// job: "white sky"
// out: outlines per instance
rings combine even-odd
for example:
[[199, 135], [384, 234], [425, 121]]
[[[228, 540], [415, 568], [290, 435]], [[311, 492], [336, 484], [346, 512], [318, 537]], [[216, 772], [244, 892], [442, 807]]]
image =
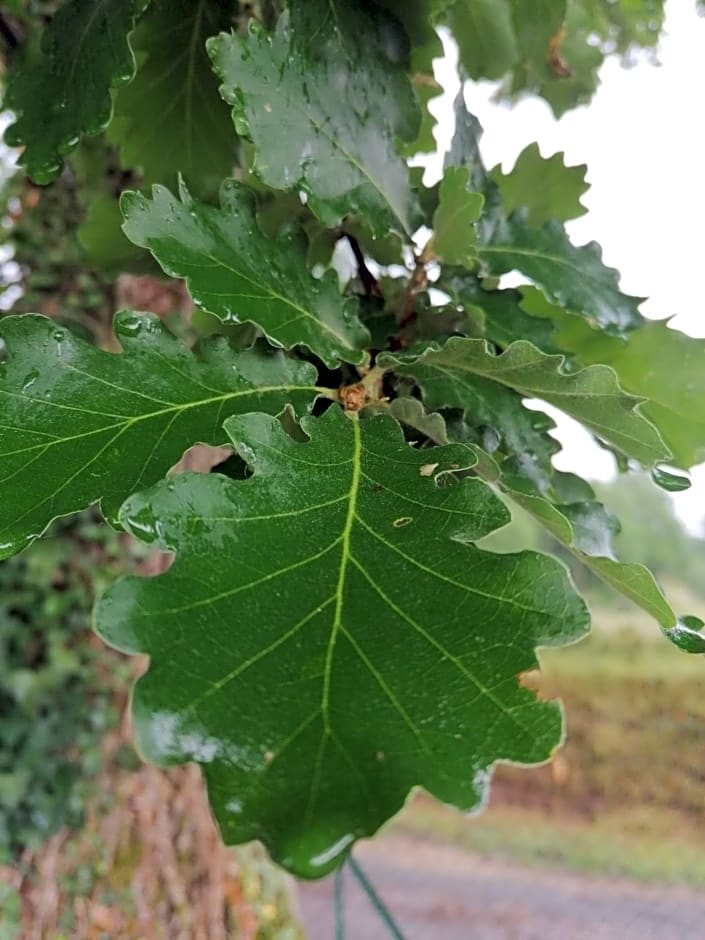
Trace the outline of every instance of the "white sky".
[[[665, 32], [660, 45], [658, 68], [644, 61], [627, 70], [614, 60], [608, 60], [601, 73], [602, 84], [589, 106], [574, 110], [556, 122], [544, 101], [531, 98], [512, 107], [492, 103], [492, 83], [467, 83], [465, 101], [484, 126], [482, 149], [488, 167], [501, 162], [507, 171], [525, 145], [537, 140], [544, 156], [564, 150], [567, 164], [587, 163], [591, 188], [583, 198], [589, 214], [569, 224], [570, 235], [578, 245], [594, 239], [602, 245], [604, 261], [622, 272], [621, 286], [626, 292], [650, 298], [641, 308], [646, 317], [660, 318], [677, 314], [671, 325], [691, 335], [705, 337], [705, 294], [701, 285], [705, 239], [702, 228], [705, 217], [705, 129], [698, 106], [705, 83], [705, 19], [697, 17], [694, 0], [667, 0]], [[559, 433], [565, 452], [555, 463], [595, 478], [609, 478], [613, 473], [613, 462], [576, 423], [561, 417]], [[453, 128], [452, 103], [459, 86], [455, 69], [456, 54], [452, 44], [446, 44], [446, 58], [437, 62], [437, 78], [446, 91], [432, 108], [439, 119], [437, 134], [440, 154], [446, 150]], [[705, 514], [705, 467], [694, 470], [691, 490], [674, 496], [677, 511], [686, 523], [695, 526]], [[439, 175], [439, 162], [431, 161], [433, 176]]]

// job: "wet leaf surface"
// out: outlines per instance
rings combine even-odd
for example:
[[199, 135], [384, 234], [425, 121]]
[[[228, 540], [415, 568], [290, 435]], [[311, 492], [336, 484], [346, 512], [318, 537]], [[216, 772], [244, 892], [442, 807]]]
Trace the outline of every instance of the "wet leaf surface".
[[[2, 322], [2, 336], [7, 348], [8, 360], [0, 366], [0, 398], [3, 418], [0, 428], [0, 477], [5, 493], [11, 485], [14, 498], [0, 502], [0, 557], [15, 553], [43, 531], [52, 519], [82, 509], [99, 500], [108, 518], [114, 518], [125, 497], [162, 477], [196, 441], [216, 445], [227, 442], [221, 423], [230, 415], [256, 409], [278, 413], [288, 402], [305, 412], [316, 397], [314, 368], [307, 364], [285, 359], [282, 354], [259, 347], [237, 353], [223, 336], [205, 341], [195, 354], [167, 332], [155, 316], [124, 311], [116, 317], [115, 331], [125, 351], [121, 356], [103, 352], [77, 339], [44, 316], [9, 317]], [[25, 481], [21, 487], [12, 486], [19, 479]]]
[[275, 239], [263, 235], [256, 220], [254, 198], [250, 190], [233, 180], [224, 182], [219, 209], [195, 200], [182, 185], [179, 199], [163, 186], [154, 186], [151, 199], [134, 192], [124, 194], [120, 204], [126, 219], [124, 229], [131, 242], [149, 249], [168, 275], [185, 278], [195, 303], [227, 324], [252, 321], [276, 344], [289, 348], [299, 344], [307, 346], [331, 366], [341, 359], [359, 364], [365, 357], [363, 349], [370, 336], [357, 318], [356, 299], [341, 295], [336, 274], [329, 270], [318, 280], [309, 273], [306, 262], [307, 240], [302, 230], [288, 230]]
[[413, 784], [465, 810], [481, 801], [491, 766], [498, 758], [532, 763], [546, 759], [561, 738], [560, 710], [518, 684], [517, 674], [536, 666], [535, 646], [568, 643], [586, 631], [587, 615], [559, 562], [533, 553], [497, 557], [470, 544], [508, 520], [506, 510], [481, 480], [454, 481], [448, 472], [475, 463], [464, 444], [416, 451], [405, 444], [395, 421], [387, 416], [351, 420], [333, 405], [321, 419], [303, 419], [309, 442], [293, 442], [274, 419], [259, 414], [229, 419], [225, 426], [239, 452], [254, 466], [254, 476], [240, 484], [215, 475], [181, 475], [127, 501], [120, 514], [123, 525], [140, 538], [176, 552], [175, 564], [157, 579], [126, 578], [106, 594], [96, 613], [101, 636], [121, 649], [150, 655], [151, 667], [134, 692], [134, 712], [140, 747], [147, 758], [167, 765], [192, 760], [203, 764], [212, 804], [226, 842], [262, 839], [276, 860], [300, 876], [319, 877], [337, 865], [358, 837], [371, 834], [400, 808]]

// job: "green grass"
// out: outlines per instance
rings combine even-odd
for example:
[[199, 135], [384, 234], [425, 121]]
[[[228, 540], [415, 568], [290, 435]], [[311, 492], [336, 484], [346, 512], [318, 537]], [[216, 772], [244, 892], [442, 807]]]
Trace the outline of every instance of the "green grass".
[[592, 821], [550, 815], [540, 810], [501, 805], [491, 806], [482, 815], [471, 818], [439, 805], [433, 805], [422, 799], [414, 801], [397, 819], [387, 831], [411, 835], [469, 850], [482, 856], [533, 866], [588, 873], [601, 876], [621, 876], [651, 882], [705, 886], [705, 853], [702, 837], [679, 813], [658, 808], [634, 808], [601, 815]]

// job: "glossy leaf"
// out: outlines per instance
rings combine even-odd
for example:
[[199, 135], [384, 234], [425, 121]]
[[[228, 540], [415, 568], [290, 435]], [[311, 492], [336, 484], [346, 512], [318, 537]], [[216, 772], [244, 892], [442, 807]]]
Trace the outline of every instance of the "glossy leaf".
[[439, 191], [439, 203], [433, 218], [433, 235], [426, 250], [431, 255], [441, 261], [453, 265], [472, 265], [476, 257], [477, 234], [474, 224], [480, 217], [484, 201], [482, 194], [468, 191], [469, 170], [465, 167], [450, 167], [445, 170]]
[[623, 294], [619, 289], [619, 273], [603, 264], [600, 246], [595, 241], [578, 248], [572, 245], [562, 225], [557, 222], [550, 222], [538, 229], [531, 228], [527, 222], [524, 211], [520, 210], [498, 224], [487, 242], [477, 250], [489, 274], [499, 275], [515, 270], [521, 271], [545, 291], [551, 300], [584, 316], [607, 331], [618, 334], [641, 325], [645, 321], [638, 309], [643, 299]]
[[537, 228], [553, 219], [563, 222], [583, 216], [587, 210], [579, 200], [589, 187], [585, 181], [586, 165], [566, 166], [563, 153], [556, 153], [547, 158], [543, 157], [536, 142], [527, 146], [519, 155], [512, 170], [505, 175], [499, 165], [489, 174], [498, 187], [506, 210], [508, 214], [519, 208], [526, 208], [526, 224]]
[[432, 414], [438, 409], [455, 408], [459, 413], [446, 415], [446, 424], [451, 440], [469, 443], [500, 459], [504, 454], [503, 472], [519, 486], [543, 493], [551, 489], [553, 478], [551, 459], [560, 449], [558, 442], [549, 432], [555, 428], [555, 422], [545, 412], [527, 408], [523, 403], [521, 393], [481, 376], [466, 374], [454, 397], [449, 393], [446, 385], [418, 378], [425, 402]]
[[116, 316], [115, 329], [125, 354], [109, 354], [80, 341], [48, 319], [34, 315], [4, 318], [1, 331], [8, 358], [0, 367], [0, 397], [3, 417], [0, 427], [0, 478], [5, 492], [14, 494], [0, 503], [0, 557], [19, 551], [32, 539], [40, 535], [52, 519], [78, 511], [100, 500], [105, 515], [113, 520], [125, 497], [162, 477], [196, 441], [216, 445], [226, 441], [221, 425], [226, 416], [256, 409], [276, 413], [292, 402], [300, 412], [308, 410], [316, 396], [315, 371], [309, 364], [288, 360], [280, 353], [260, 348], [236, 352], [223, 337], [207, 340], [195, 354], [167, 332], [156, 316], [126, 311]]
[[334, 406], [321, 418], [302, 421], [310, 441], [295, 443], [275, 420], [258, 414], [231, 419], [225, 425], [237, 449], [254, 467], [254, 477], [240, 483], [215, 475], [181, 475], [127, 501], [121, 512], [122, 523], [138, 537], [176, 552], [175, 565], [158, 579], [126, 578], [109, 591], [96, 610], [100, 635], [122, 650], [149, 654], [152, 667], [136, 688], [132, 704], [141, 752], [163, 765], [195, 760], [203, 765], [212, 806], [226, 842], [262, 839], [276, 860], [300, 876], [319, 877], [338, 865], [357, 838], [370, 834], [400, 808], [414, 784], [466, 810], [481, 802], [490, 767], [498, 758], [532, 762], [545, 760], [561, 739], [561, 712], [518, 683], [517, 674], [536, 667], [535, 646], [567, 643], [584, 633], [587, 614], [559, 562], [533, 553], [499, 557], [469, 544], [508, 520], [506, 511], [481, 480], [452, 481], [447, 472], [475, 462], [465, 445], [418, 451], [406, 445], [393, 418], [351, 419]]
[[669, 327], [668, 320], [646, 321], [640, 328], [629, 333], [626, 342], [593, 329], [585, 322], [548, 303], [540, 293], [529, 288], [522, 288], [522, 306], [531, 315], [551, 320], [555, 329], [555, 342], [583, 364], [606, 363], [615, 370], [623, 387], [646, 399], [640, 407], [641, 412], [657, 427], [678, 465], [685, 468], [705, 460], [705, 340], [691, 337]]
[[[464, 407], [464, 395], [474, 395], [472, 382], [478, 376], [508, 387], [526, 396], [536, 397], [552, 404], [583, 423], [601, 437], [645, 465], [668, 459], [668, 452], [655, 427], [635, 409], [640, 400], [623, 391], [619, 386], [614, 371], [608, 367], [595, 365], [570, 374], [562, 372], [563, 356], [546, 356], [530, 342], [518, 341], [512, 344], [500, 355], [493, 354], [484, 340], [453, 337], [441, 348], [430, 348], [419, 354], [410, 353], [384, 354], [377, 361], [400, 374], [413, 376], [423, 388], [430, 407]], [[464, 384], [467, 377], [471, 381], [466, 393]]]
[[248, 134], [256, 147], [255, 170], [266, 184], [279, 189], [301, 188], [308, 194], [309, 204], [325, 225], [332, 227], [349, 214], [362, 215], [376, 236], [385, 236], [390, 229], [409, 237], [421, 220], [404, 161], [395, 153], [395, 138], [416, 139], [420, 113], [404, 69], [408, 56], [407, 40], [397, 21], [367, 0], [351, 4], [338, 0], [293, 0], [272, 36], [252, 26], [247, 37], [223, 34], [208, 43], [215, 69], [222, 81], [221, 94], [232, 107], [237, 131]]
[[6, 131], [5, 139], [8, 144], [25, 148], [19, 159], [35, 183], [44, 184], [51, 182], [61, 170], [63, 157], [75, 148], [82, 134], [97, 134], [110, 122], [112, 111], [110, 89], [133, 78], [135, 65], [128, 38], [137, 16], [149, 0], [69, 0], [60, 9], [42, 36], [40, 51], [25, 50], [26, 57], [23, 63], [12, 71], [2, 107], [16, 112], [17, 120]]
[[235, 134], [227, 107], [218, 98], [217, 84], [205, 46], [206, 39], [230, 25], [233, 11], [232, 0], [154, 0], [134, 34], [133, 44], [136, 54], [144, 59], [133, 82], [119, 92], [109, 136], [119, 146], [122, 166], [142, 168], [145, 186], [156, 182], [173, 186], [181, 173], [193, 194], [203, 197], [216, 197], [222, 179], [231, 173], [235, 157]]
[[224, 182], [219, 209], [194, 200], [182, 185], [180, 200], [164, 187], [154, 186], [151, 200], [138, 193], [124, 193], [121, 204], [125, 220], [124, 230], [133, 243], [148, 248], [168, 275], [185, 278], [194, 303], [228, 323], [251, 322], [259, 326], [273, 343], [289, 348], [299, 344], [307, 346], [331, 366], [339, 359], [360, 364], [365, 358], [363, 349], [370, 337], [357, 318], [355, 299], [341, 297], [335, 272], [329, 271], [319, 280], [308, 272], [306, 239], [301, 231], [287, 231], [275, 240], [265, 236], [257, 225], [253, 193], [235, 181]]

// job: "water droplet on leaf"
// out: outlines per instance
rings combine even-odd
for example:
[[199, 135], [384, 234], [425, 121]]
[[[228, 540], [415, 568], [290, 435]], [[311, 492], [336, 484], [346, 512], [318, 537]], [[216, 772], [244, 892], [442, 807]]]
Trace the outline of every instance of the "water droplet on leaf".
[[45, 185], [51, 183], [58, 174], [61, 168], [61, 163], [58, 161], [52, 161], [42, 165], [32, 168], [29, 174], [33, 182], [39, 185]]
[[23, 138], [21, 133], [18, 128], [18, 124], [16, 123], [8, 127], [4, 135], [4, 142], [10, 147], [20, 147], [23, 143]]
[[57, 151], [63, 156], [68, 155], [78, 144], [80, 139], [78, 135], [71, 135], [57, 145]]
[[36, 381], [40, 374], [37, 369], [33, 369], [24, 377], [22, 385], [22, 391], [27, 391]]
[[158, 523], [150, 507], [145, 507], [135, 513], [130, 513], [129, 508], [125, 521], [126, 525], [133, 534], [142, 541], [149, 544], [155, 541], [159, 535]]
[[665, 634], [675, 646], [686, 652], [694, 654], [705, 654], [705, 635], [702, 631], [705, 625], [697, 616], [686, 615], [679, 618], [676, 626], [670, 629], [664, 630]]
[[115, 333], [119, 336], [133, 337], [139, 334], [143, 325], [143, 321], [140, 317], [133, 315], [118, 316], [115, 320], [114, 327]]
[[672, 492], [680, 492], [689, 489], [691, 485], [691, 481], [688, 477], [665, 470], [659, 467], [654, 467], [651, 474], [653, 482], [663, 489]]

